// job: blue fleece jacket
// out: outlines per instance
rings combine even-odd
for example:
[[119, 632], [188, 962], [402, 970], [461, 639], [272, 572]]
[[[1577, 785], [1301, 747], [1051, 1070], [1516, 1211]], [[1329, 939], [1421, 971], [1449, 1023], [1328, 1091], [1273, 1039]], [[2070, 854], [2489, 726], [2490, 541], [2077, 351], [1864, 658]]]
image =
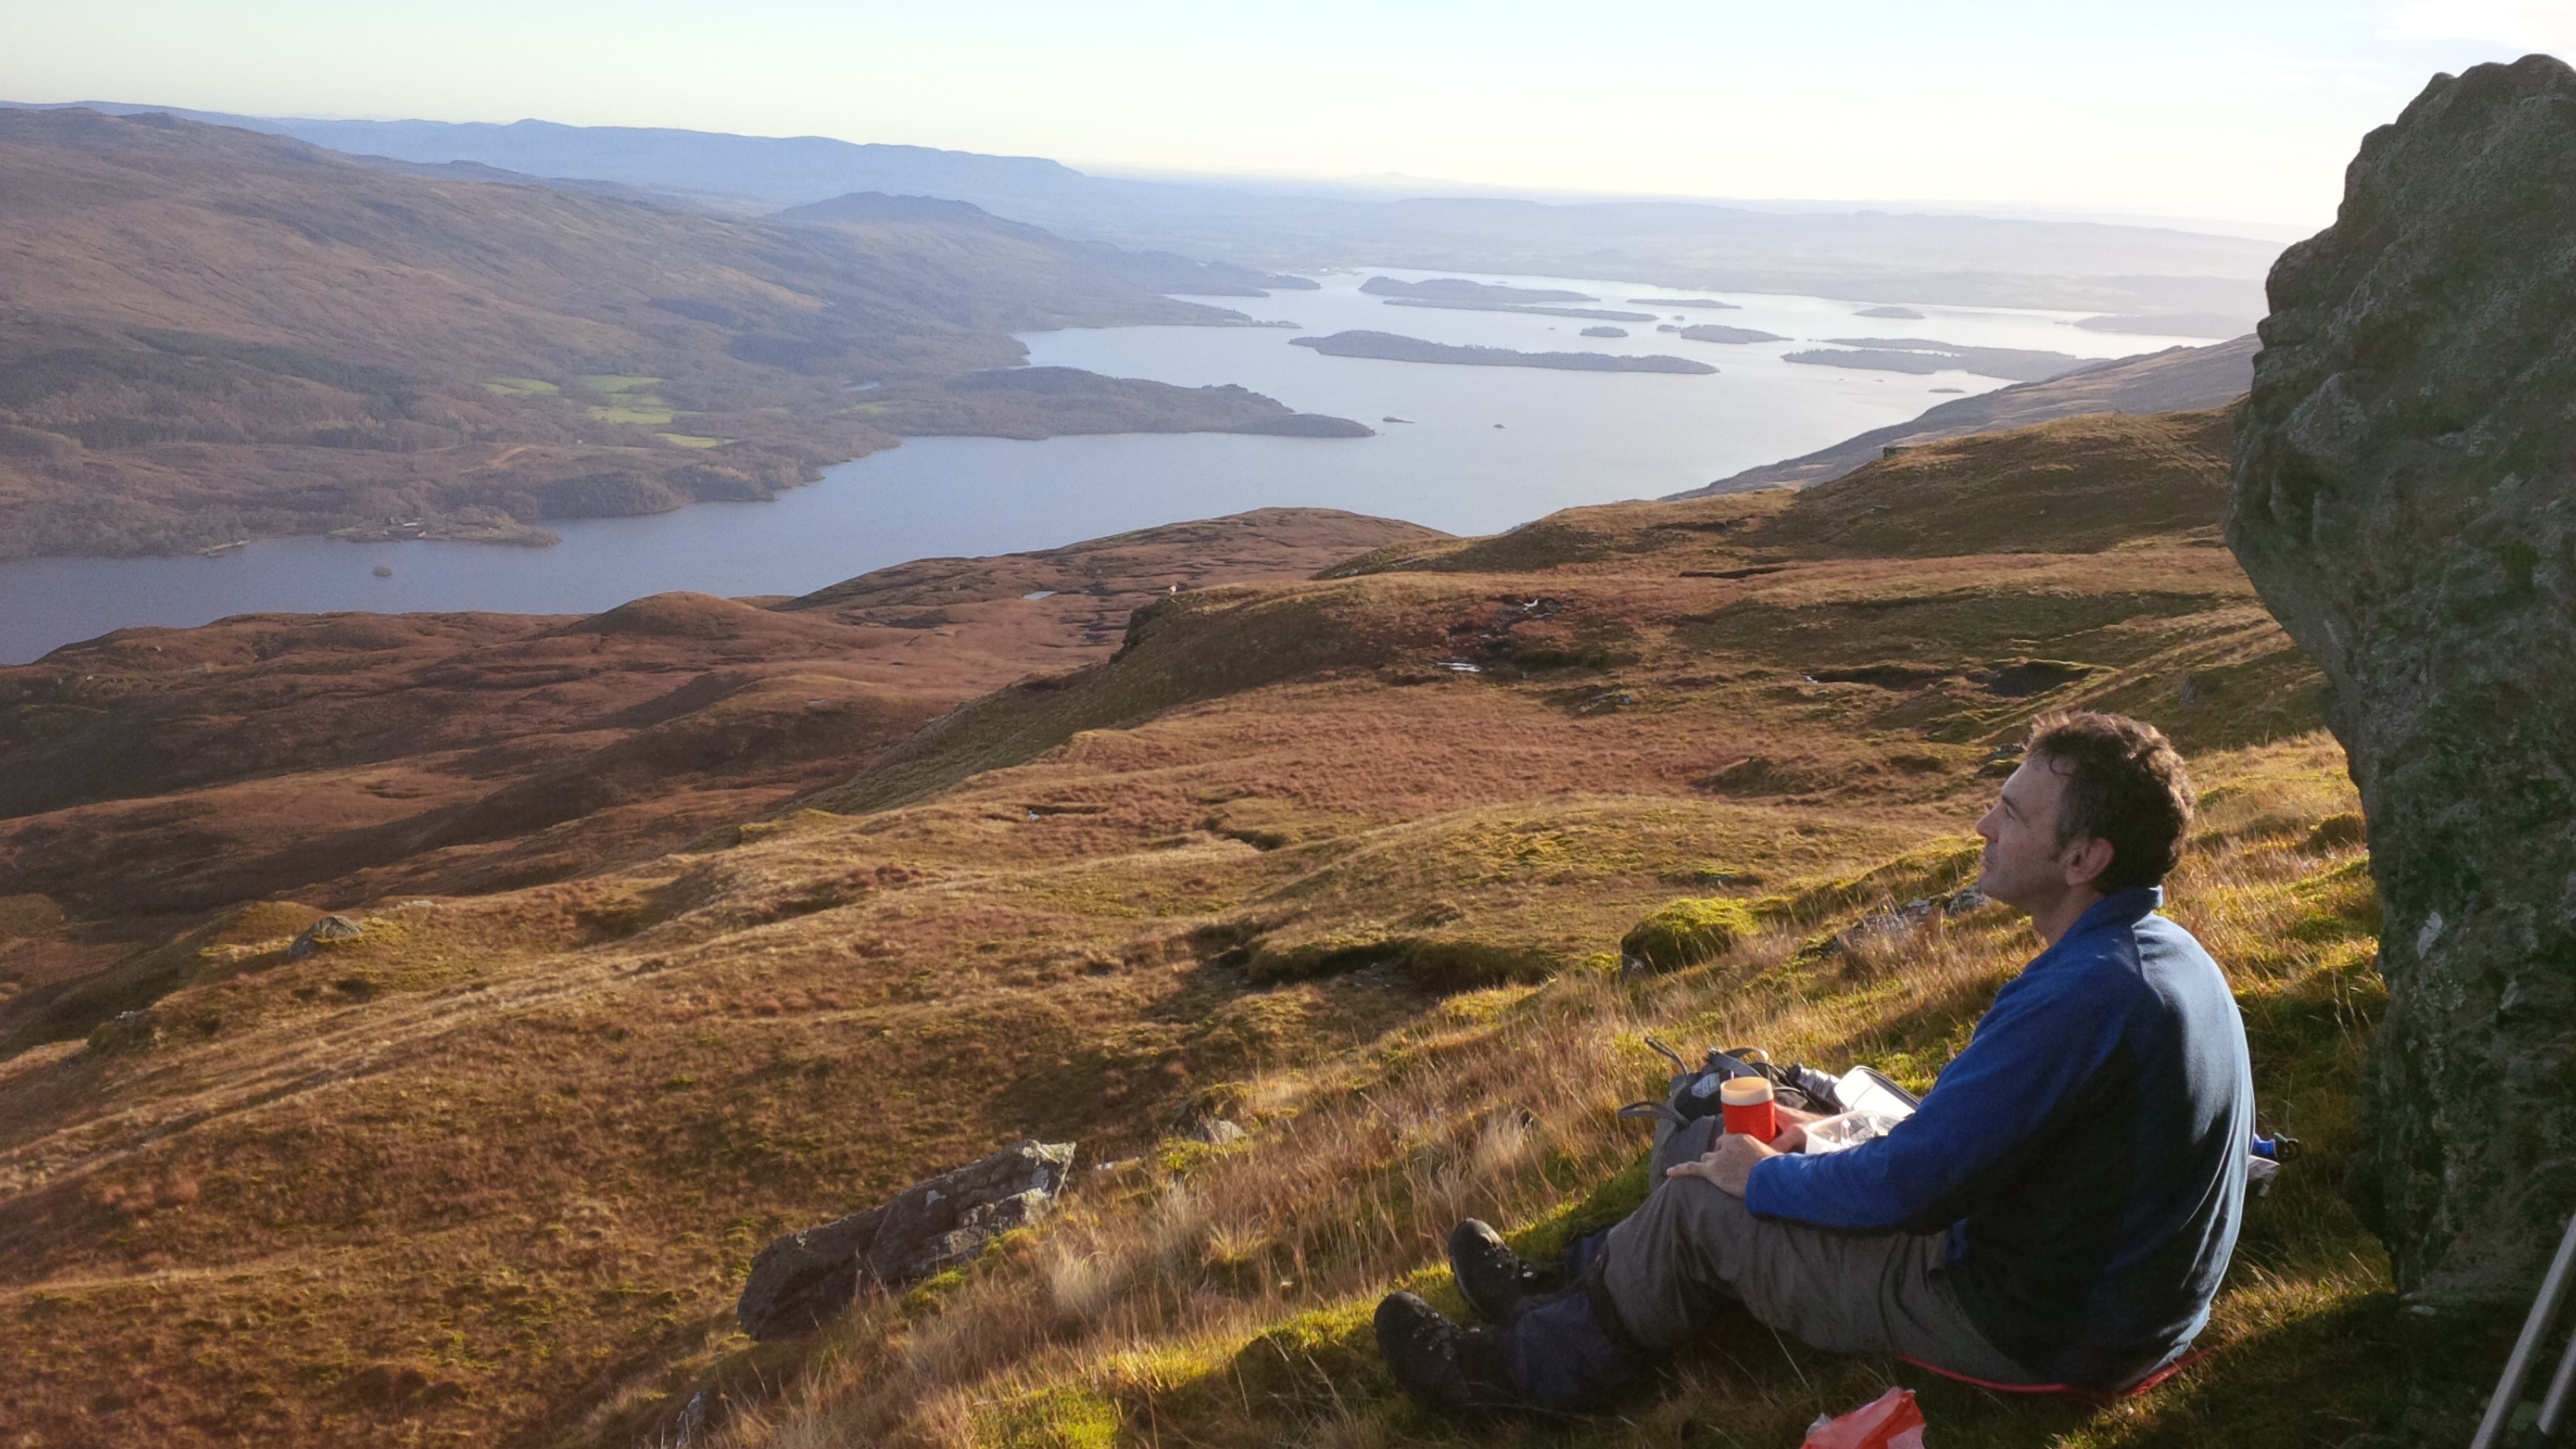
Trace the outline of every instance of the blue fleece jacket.
[[1948, 1230], [1947, 1273], [1971, 1319], [1996, 1348], [2043, 1378], [2096, 1388], [2124, 1385], [2173, 1355], [2201, 1330], [2239, 1231], [2254, 1113], [2249, 1058], [2241, 1019], [2223, 972], [2185, 929], [2153, 912], [2162, 894], [2151, 886], [2107, 895], [2005, 987], [1916, 1113], [1884, 1137], [1838, 1154], [1765, 1158], [1751, 1172], [1746, 1201], [1753, 1213], [1855, 1232]]

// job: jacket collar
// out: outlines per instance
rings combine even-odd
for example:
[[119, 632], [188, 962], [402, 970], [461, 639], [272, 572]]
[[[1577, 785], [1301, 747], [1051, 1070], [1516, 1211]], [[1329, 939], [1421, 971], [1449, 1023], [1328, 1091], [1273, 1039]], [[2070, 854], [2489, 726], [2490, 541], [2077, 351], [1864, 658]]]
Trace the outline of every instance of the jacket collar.
[[2160, 907], [2164, 899], [2161, 885], [2120, 889], [2110, 893], [2085, 910], [2061, 937], [2043, 953], [2041, 959], [2054, 956], [2067, 949], [2071, 943], [2094, 932], [2128, 927]]

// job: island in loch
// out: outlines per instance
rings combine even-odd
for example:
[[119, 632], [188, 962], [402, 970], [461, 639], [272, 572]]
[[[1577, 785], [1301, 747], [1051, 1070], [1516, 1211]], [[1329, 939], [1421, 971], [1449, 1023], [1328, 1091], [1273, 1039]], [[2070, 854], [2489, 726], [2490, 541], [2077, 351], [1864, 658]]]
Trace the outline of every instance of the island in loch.
[[1715, 324], [1698, 324], [1676, 328], [1668, 324], [1659, 327], [1657, 331], [1672, 332], [1688, 340], [1733, 344], [1744, 344], [1789, 340], [1782, 336], [1759, 330]]
[[1307, 347], [1330, 356], [1460, 365], [1534, 367], [1561, 370], [1709, 374], [1719, 370], [1706, 363], [1665, 355], [1634, 356], [1595, 352], [1525, 352], [1496, 347], [1445, 344], [1376, 331], [1352, 330], [1321, 337], [1292, 338], [1289, 345]]

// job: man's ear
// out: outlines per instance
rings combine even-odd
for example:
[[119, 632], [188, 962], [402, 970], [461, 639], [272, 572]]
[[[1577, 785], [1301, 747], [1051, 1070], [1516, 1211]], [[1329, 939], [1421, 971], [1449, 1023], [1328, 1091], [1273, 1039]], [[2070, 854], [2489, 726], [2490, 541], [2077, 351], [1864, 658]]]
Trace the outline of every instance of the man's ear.
[[2099, 837], [2092, 837], [2064, 853], [2065, 879], [2069, 886], [2091, 887], [2099, 876], [2110, 867], [2115, 855], [2115, 848], [2110, 842]]

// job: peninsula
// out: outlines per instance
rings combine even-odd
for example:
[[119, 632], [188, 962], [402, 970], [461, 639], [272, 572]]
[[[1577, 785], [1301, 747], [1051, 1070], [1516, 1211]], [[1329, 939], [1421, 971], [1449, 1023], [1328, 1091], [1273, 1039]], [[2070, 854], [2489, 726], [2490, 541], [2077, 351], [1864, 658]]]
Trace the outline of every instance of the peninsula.
[[1290, 345], [1308, 347], [1330, 356], [1460, 365], [1532, 367], [1562, 370], [1710, 374], [1719, 370], [1705, 363], [1666, 355], [1633, 356], [1593, 352], [1523, 352], [1505, 348], [1445, 344], [1374, 331], [1350, 330], [1323, 337], [1291, 338]]
[[1377, 275], [1362, 285], [1358, 290], [1371, 295], [1451, 302], [1539, 303], [1588, 302], [1600, 300], [1590, 295], [1566, 290], [1521, 288], [1449, 278], [1412, 282]]
[[1152, 380], [1117, 378], [1066, 367], [996, 368], [879, 393], [880, 423], [905, 436], [983, 436], [1036, 440], [1054, 436], [1132, 432], [1217, 432], [1317, 438], [1373, 437], [1376, 431], [1352, 419], [1293, 411], [1270, 397], [1230, 384], [1187, 388]]

